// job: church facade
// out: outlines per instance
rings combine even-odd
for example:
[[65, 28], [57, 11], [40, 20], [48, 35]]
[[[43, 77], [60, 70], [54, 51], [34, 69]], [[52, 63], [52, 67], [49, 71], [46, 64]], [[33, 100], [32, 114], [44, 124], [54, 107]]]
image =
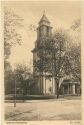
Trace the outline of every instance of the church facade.
[[[48, 19], [44, 13], [39, 23], [37, 30], [37, 40], [35, 42], [35, 47], [32, 51], [33, 55], [33, 75], [35, 83], [34, 89], [34, 93], [36, 94], [47, 95], [55, 95], [56, 93], [57, 87], [56, 89], [55, 79], [52, 74], [53, 73], [46, 72], [44, 68], [41, 73], [41, 71], [37, 70], [39, 69], [35, 66], [38, 62], [39, 60], [39, 51], [38, 47], [40, 43], [41, 45], [42, 39], [45, 40], [45, 39], [50, 37], [52, 34], [52, 26], [51, 28], [50, 23]], [[61, 83], [63, 84], [60, 84], [60, 94], [73, 94], [80, 93], [79, 90], [80, 92], [80, 88], [79, 86], [81, 85], [78, 86], [78, 83], [74, 83], [74, 84], [69, 81], [68, 80], [67, 85], [65, 81], [64, 83], [62, 79]], [[41, 64], [40, 66], [40, 70], [41, 70]], [[41, 51], [41, 46], [40, 49]], [[45, 54], [44, 51], [43, 53]], [[78, 87], [76, 87], [77, 85]]]

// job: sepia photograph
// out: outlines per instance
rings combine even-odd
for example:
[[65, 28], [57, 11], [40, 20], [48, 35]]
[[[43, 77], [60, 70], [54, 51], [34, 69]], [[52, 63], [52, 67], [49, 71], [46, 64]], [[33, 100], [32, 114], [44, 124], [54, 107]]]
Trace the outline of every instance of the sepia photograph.
[[81, 120], [81, 115], [82, 110], [81, 105], [81, 93], [82, 95], [81, 86], [81, 5], [79, 1], [20, 1], [5, 1], [2, 2], [4, 17], [4, 117], [5, 121], [52, 121]]

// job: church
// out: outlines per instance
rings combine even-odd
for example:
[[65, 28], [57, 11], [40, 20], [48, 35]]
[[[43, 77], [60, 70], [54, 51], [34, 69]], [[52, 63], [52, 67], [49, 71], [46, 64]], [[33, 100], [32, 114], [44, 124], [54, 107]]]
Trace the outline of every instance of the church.
[[[32, 51], [33, 55], [33, 75], [35, 83], [34, 90], [33, 90], [35, 94], [44, 95], [56, 95], [56, 91], [57, 89], [55, 84], [55, 80], [54, 76], [50, 73], [45, 71], [45, 68], [42, 73], [39, 71], [35, 65], [38, 62], [39, 58], [39, 52], [38, 48], [39, 44], [43, 43], [42, 42], [42, 38], [44, 41], [45, 39], [50, 37], [52, 34], [52, 28], [50, 24], [50, 22], [46, 16], [45, 14], [45, 12], [39, 22], [39, 24], [37, 30], [37, 40], [35, 42], [35, 47]], [[71, 80], [63, 79], [65, 80], [61, 80], [61, 83], [59, 87], [60, 89], [60, 94], [79, 94], [80, 92], [80, 84], [76, 82], [72, 83]]]

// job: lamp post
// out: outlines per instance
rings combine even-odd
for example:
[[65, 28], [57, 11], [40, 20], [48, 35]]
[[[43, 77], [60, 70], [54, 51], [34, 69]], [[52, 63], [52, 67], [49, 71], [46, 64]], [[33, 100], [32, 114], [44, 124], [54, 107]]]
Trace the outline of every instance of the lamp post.
[[17, 95], [16, 90], [16, 76], [15, 74], [15, 79], [14, 84], [15, 82], [14, 86], [15, 84], [14, 89], [14, 107], [16, 107], [16, 93]]
[[24, 84], [25, 74], [22, 74], [22, 81], [23, 87], [22, 91], [23, 97], [23, 103], [24, 101]]

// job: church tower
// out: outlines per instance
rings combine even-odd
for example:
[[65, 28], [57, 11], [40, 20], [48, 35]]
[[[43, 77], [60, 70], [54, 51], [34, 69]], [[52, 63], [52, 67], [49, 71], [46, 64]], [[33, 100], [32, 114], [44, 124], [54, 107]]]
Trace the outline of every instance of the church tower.
[[35, 43], [35, 47], [32, 52], [33, 52], [33, 72], [35, 83], [35, 88], [36, 92], [34, 93], [39, 94], [55, 94], [55, 87], [51, 87], [54, 86], [54, 78], [50, 77], [52, 78], [48, 79], [47, 78], [44, 74], [44, 70], [43, 73], [42, 75], [37, 68], [36, 66], [35, 68], [35, 65], [38, 61], [39, 60], [39, 56], [38, 56], [39, 54], [38, 45], [41, 44], [43, 38], [45, 42], [45, 39], [50, 37], [52, 34], [52, 26], [51, 28], [50, 23], [48, 19], [45, 14], [45, 12], [39, 22], [39, 24], [37, 30], [37, 39]]
[[51, 35], [51, 31], [52, 27], [51, 28], [50, 23], [45, 14], [46, 13], [44, 13], [40, 21], [39, 20], [39, 25], [37, 29], [37, 39], [41, 38], [48, 37]]

